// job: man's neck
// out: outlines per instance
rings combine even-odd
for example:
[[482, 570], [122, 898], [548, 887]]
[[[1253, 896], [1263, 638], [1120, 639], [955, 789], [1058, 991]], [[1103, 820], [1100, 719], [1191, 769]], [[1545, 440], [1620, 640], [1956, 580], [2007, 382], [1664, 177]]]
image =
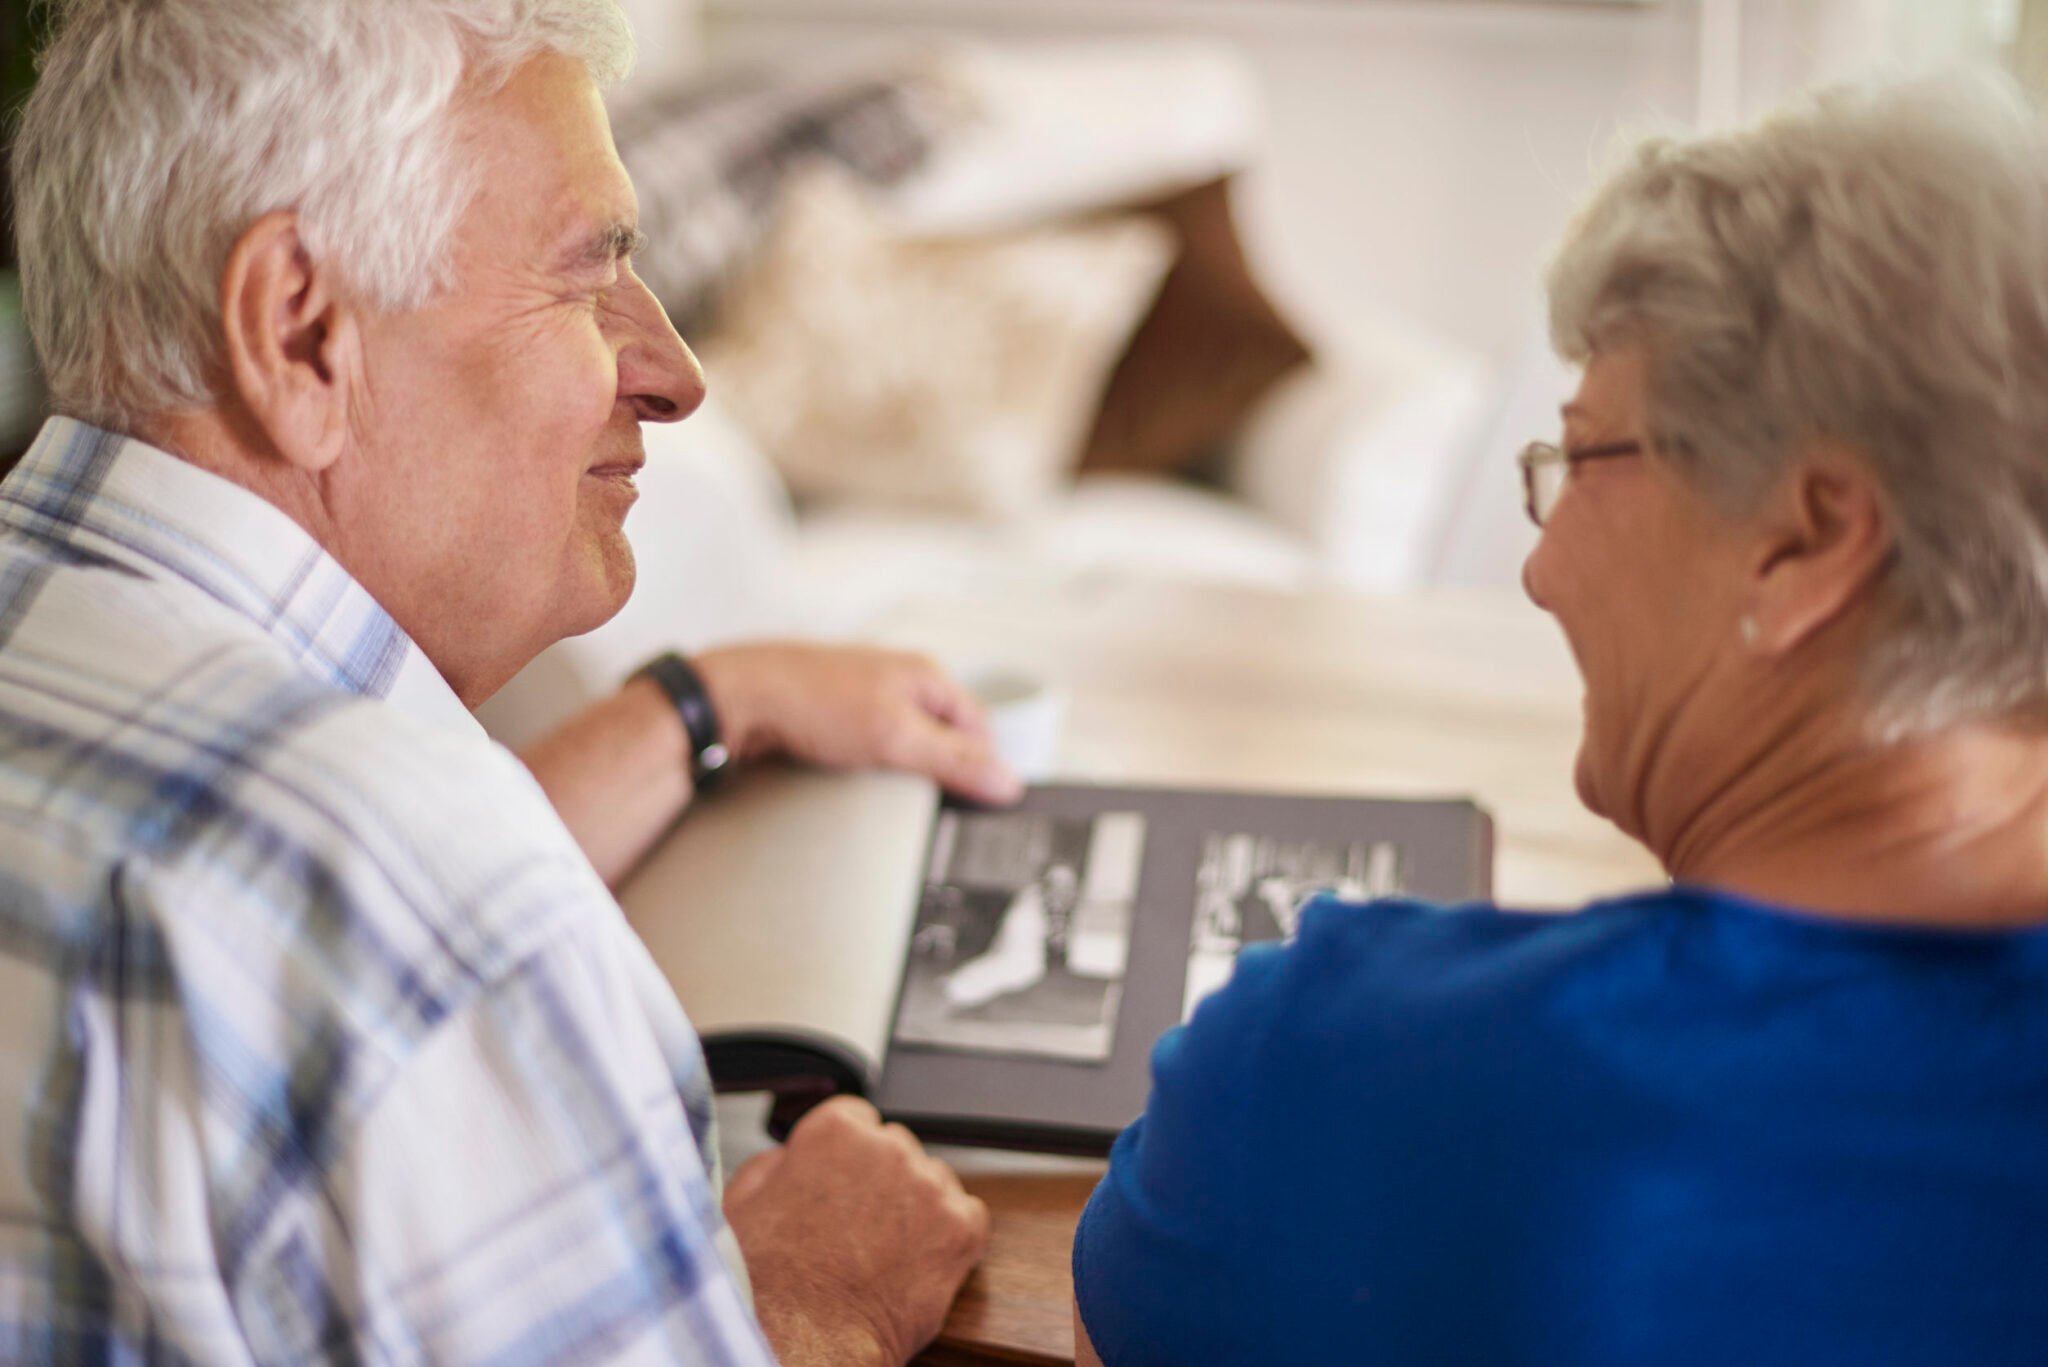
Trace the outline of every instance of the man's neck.
[[341, 521], [330, 515], [328, 492], [321, 475], [301, 469], [272, 451], [261, 427], [233, 408], [219, 408], [174, 414], [150, 420], [135, 433], [140, 439], [258, 496], [287, 515], [356, 580], [402, 628], [466, 705], [473, 707], [496, 691], [518, 667], [464, 657], [427, 613], [413, 610], [398, 579], [348, 539]]
[[238, 421], [238, 414], [223, 408], [175, 413], [150, 419], [141, 424], [135, 435], [152, 445], [260, 497], [290, 517], [312, 539], [333, 554], [334, 530], [318, 498], [315, 478], [291, 466], [283, 457], [269, 453], [268, 441], [254, 422]]

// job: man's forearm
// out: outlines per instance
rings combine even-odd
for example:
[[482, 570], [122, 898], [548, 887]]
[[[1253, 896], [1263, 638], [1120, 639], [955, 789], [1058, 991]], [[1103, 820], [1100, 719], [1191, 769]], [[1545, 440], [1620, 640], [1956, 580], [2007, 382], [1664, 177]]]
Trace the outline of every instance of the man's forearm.
[[[921, 657], [872, 649], [765, 643], [715, 648], [692, 659], [716, 717], [722, 742], [735, 762], [775, 753], [838, 769], [880, 766], [928, 774], [953, 791], [985, 803], [1015, 801], [1018, 782], [995, 754], [977, 704], [956, 682]], [[656, 683], [638, 678], [554, 731], [522, 756], [601, 875], [613, 885], [626, 875], [691, 801], [693, 754], [677, 709]]]
[[616, 694], [584, 710], [521, 755], [576, 840], [607, 884], [616, 885], [678, 817], [692, 796], [688, 739], [674, 706], [654, 682], [636, 678]]

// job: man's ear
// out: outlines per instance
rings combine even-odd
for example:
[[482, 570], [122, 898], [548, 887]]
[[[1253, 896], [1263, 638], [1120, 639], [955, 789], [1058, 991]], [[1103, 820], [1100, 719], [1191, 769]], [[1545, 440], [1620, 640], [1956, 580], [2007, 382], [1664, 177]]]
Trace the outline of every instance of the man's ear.
[[1890, 559], [1895, 539], [1882, 490], [1859, 453], [1837, 443], [1819, 442], [1803, 450], [1760, 509], [1748, 615], [1756, 624], [1752, 646], [1767, 654], [1785, 654], [1845, 615], [1858, 598], [1879, 579]]
[[258, 219], [232, 247], [221, 283], [221, 310], [227, 366], [235, 392], [285, 462], [310, 472], [325, 470], [342, 454], [347, 438], [350, 388], [356, 380], [359, 334], [354, 306], [339, 293], [332, 268], [311, 258], [301, 239], [296, 213], [277, 210]]

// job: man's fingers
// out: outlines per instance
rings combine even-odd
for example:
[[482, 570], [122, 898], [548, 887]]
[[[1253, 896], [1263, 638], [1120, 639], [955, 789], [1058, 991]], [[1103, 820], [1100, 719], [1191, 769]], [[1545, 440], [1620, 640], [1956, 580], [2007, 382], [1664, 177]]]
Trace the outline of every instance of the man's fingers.
[[880, 1125], [880, 1114], [873, 1104], [863, 1098], [846, 1094], [831, 1097], [811, 1108], [798, 1123], [791, 1135], [791, 1143], [812, 1134], [847, 1128], [871, 1129]]
[[762, 1152], [743, 1164], [726, 1185], [724, 1200], [727, 1204], [746, 1202], [769, 1182], [786, 1157], [785, 1150], [777, 1148]]
[[798, 1342], [880, 1348], [885, 1361], [903, 1362], [935, 1337], [962, 1282], [986, 1253], [991, 1219], [986, 1204], [964, 1191], [956, 1172], [926, 1152], [910, 1130], [882, 1119], [871, 1104], [842, 1096], [818, 1105], [799, 1123], [783, 1148], [747, 1164], [736, 1177], [725, 1207], [753, 1278], [756, 1309], [773, 1345]]
[[970, 1239], [973, 1256], [976, 1262], [986, 1253], [992, 1230], [992, 1216], [989, 1206], [980, 1198], [967, 1193], [962, 1189], [953, 1198], [954, 1207], [959, 1212]]
[[921, 672], [918, 679], [918, 701], [930, 715], [959, 729], [978, 736], [990, 735], [990, 727], [986, 711], [978, 698], [959, 681], [930, 661], [919, 661]]
[[890, 763], [931, 777], [951, 793], [988, 805], [1009, 805], [1022, 795], [1023, 785], [1002, 760], [986, 736], [957, 729], [925, 714], [911, 719], [898, 734]]

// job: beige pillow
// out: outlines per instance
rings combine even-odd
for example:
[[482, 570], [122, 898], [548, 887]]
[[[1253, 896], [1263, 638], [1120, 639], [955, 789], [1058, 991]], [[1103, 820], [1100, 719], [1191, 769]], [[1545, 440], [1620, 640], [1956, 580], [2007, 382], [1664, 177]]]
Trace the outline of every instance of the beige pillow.
[[1170, 235], [1155, 223], [1127, 217], [967, 240], [911, 241], [895, 236], [854, 185], [838, 173], [818, 171], [791, 185], [779, 223], [752, 267], [726, 294], [701, 351], [711, 388], [753, 435], [798, 497], [1011, 518], [1040, 508], [1072, 473], [1112, 370], [1159, 289], [1174, 250]]

